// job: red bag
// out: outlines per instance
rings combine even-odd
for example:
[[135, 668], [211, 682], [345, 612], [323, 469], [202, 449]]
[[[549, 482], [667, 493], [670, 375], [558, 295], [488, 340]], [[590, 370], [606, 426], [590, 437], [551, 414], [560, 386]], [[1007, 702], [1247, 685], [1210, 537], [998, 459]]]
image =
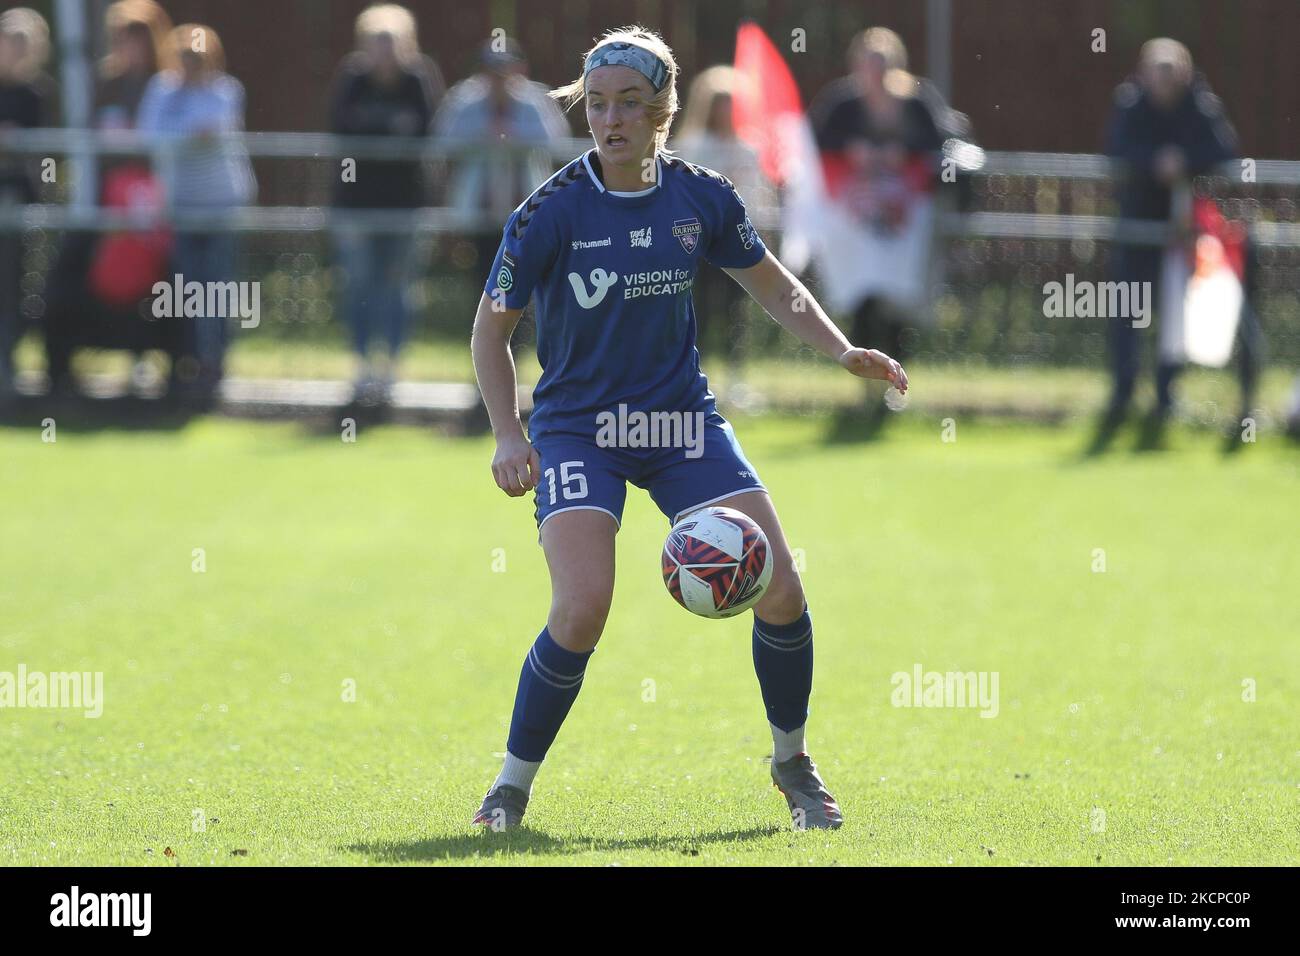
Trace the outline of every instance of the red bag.
[[[168, 229], [159, 228], [150, 231], [108, 233], [101, 238], [95, 250], [88, 277], [90, 291], [107, 306], [128, 308], [150, 292], [154, 284], [163, 278], [171, 246], [171, 234]], [[127, 165], [115, 168], [107, 174], [103, 189], [103, 206], [109, 209], [148, 213], [160, 211], [164, 205], [163, 186], [146, 166]]]

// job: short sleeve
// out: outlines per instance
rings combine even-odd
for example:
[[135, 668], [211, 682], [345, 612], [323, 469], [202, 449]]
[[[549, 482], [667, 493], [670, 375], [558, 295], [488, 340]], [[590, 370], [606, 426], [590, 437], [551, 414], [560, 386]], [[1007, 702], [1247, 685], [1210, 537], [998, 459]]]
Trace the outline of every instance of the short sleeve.
[[529, 202], [525, 202], [509, 217], [484, 290], [485, 294], [494, 300], [501, 295], [506, 308], [523, 309], [527, 304], [535, 287], [552, 265], [558, 248], [553, 223], [543, 215], [540, 207], [530, 210]]
[[766, 248], [749, 219], [743, 202], [733, 186], [728, 182], [719, 217], [704, 253], [704, 258], [716, 265], [725, 268], [748, 268], [762, 260], [766, 253]]

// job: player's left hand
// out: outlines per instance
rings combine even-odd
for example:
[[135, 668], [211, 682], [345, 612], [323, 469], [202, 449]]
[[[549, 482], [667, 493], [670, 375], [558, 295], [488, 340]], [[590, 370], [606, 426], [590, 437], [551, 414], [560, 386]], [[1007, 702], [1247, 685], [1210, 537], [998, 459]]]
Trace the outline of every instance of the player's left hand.
[[872, 349], [850, 348], [840, 356], [839, 363], [853, 374], [863, 378], [889, 381], [900, 393], [906, 393], [908, 386], [908, 378], [901, 365], [881, 351]]

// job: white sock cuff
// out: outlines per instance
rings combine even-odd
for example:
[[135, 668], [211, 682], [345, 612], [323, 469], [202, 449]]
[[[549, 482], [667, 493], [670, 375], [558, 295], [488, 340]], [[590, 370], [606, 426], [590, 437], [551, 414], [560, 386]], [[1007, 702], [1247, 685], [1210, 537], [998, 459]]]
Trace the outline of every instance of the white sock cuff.
[[503, 766], [493, 786], [510, 785], [530, 794], [532, 783], [541, 765], [541, 761], [533, 762], [522, 760], [507, 752]]
[[806, 751], [805, 724], [789, 732], [782, 730], [773, 724], [769, 724], [772, 732], [774, 748], [773, 759], [777, 762], [783, 762], [792, 758], [798, 754]]

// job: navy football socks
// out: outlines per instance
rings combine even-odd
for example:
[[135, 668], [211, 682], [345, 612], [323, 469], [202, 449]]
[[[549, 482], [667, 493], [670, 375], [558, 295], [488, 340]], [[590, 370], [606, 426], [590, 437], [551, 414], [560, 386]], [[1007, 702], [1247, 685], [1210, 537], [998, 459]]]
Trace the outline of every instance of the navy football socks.
[[778, 730], [788, 734], [794, 731], [801, 731], [806, 722], [812, 685], [813, 663], [812, 623], [806, 605], [803, 614], [793, 622], [783, 625], [771, 624], [754, 617], [752, 646], [754, 665], [767, 715], [775, 736]]
[[578, 653], [567, 650], [555, 642], [544, 627], [527, 656], [521, 672], [507, 743], [508, 752], [522, 762], [539, 763], [553, 742], [579, 692], [587, 663], [593, 651]]
[[[533, 778], [578, 695], [591, 652], [576, 653], [559, 646], [544, 627], [529, 651], [521, 671], [507, 744], [508, 756], [497, 784], [508, 783], [528, 792]], [[807, 607], [796, 621], [779, 626], [754, 618], [752, 646], [755, 670], [774, 739], [774, 759], [785, 760], [803, 750], [803, 730], [807, 719], [813, 669], [813, 648], [811, 619]]]

